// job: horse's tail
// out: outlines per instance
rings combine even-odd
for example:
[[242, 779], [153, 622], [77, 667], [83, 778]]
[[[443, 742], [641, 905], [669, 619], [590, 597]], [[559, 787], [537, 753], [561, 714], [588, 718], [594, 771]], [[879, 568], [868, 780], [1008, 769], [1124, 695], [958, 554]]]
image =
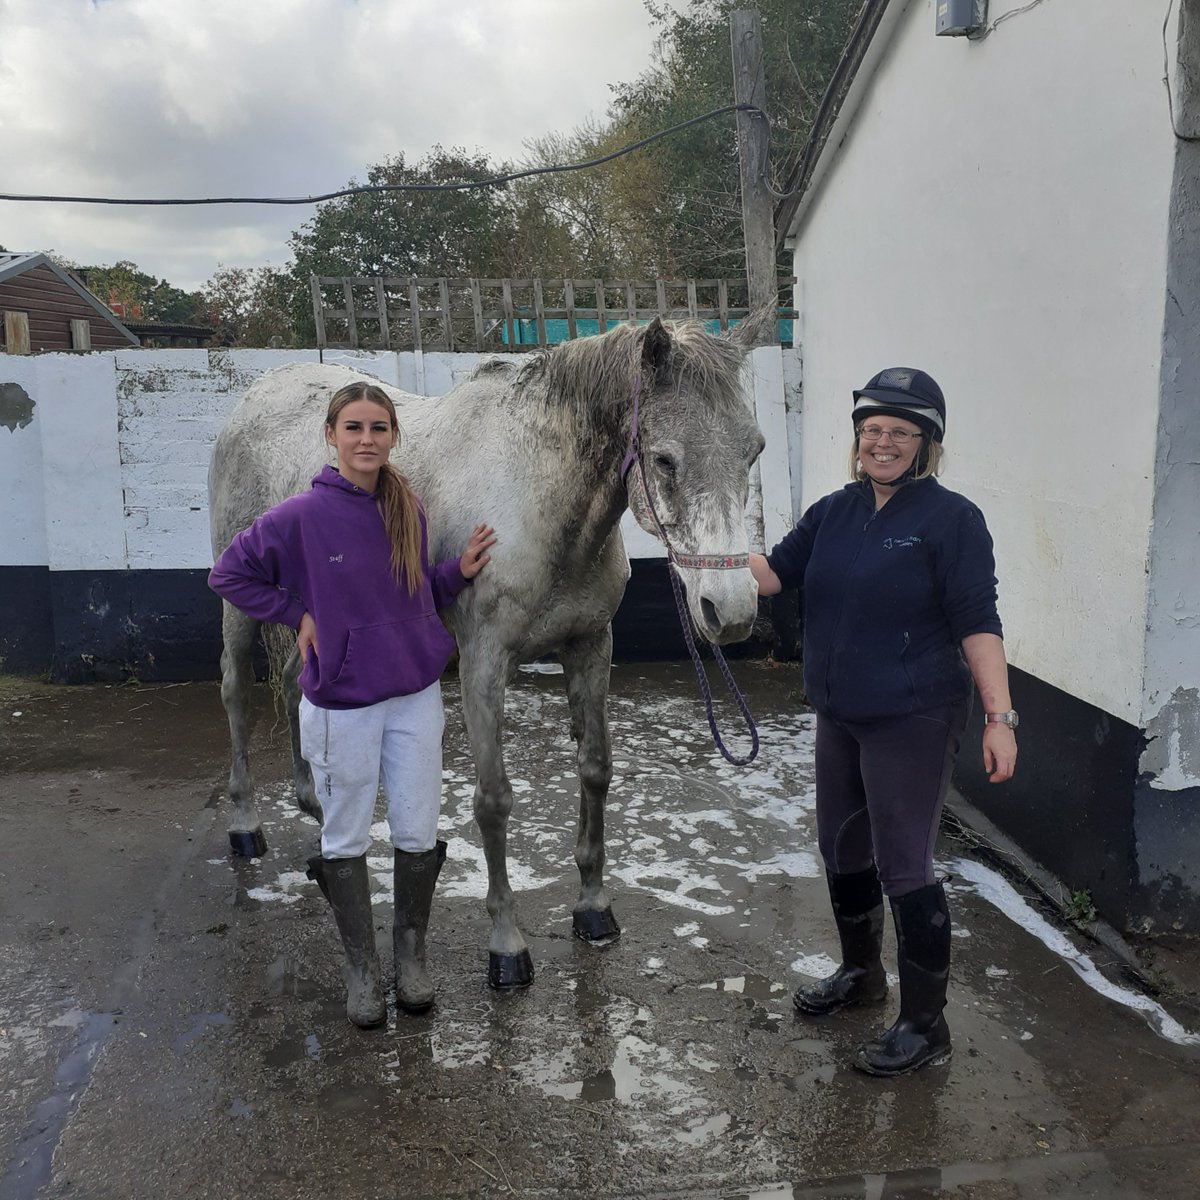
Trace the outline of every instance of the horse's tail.
[[267, 658], [267, 679], [277, 720], [286, 728], [288, 719], [283, 690], [284, 671], [289, 659], [296, 649], [296, 633], [287, 626], [268, 623], [262, 626], [262, 636]]

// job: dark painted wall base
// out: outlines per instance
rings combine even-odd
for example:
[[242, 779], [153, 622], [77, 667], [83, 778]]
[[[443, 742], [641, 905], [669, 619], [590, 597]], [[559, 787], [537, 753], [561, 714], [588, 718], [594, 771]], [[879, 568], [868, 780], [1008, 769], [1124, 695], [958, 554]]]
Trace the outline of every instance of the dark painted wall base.
[[1200, 894], [1195, 885], [1195, 865], [1200, 859], [1200, 823], [1194, 819], [1200, 799], [1187, 793], [1155, 791], [1137, 777], [1144, 740], [1141, 730], [1022, 671], [1009, 668], [1013, 703], [1020, 714], [1018, 770], [1010, 783], [991, 785], [983, 772], [980, 751], [983, 717], [977, 702], [955, 772], [955, 785], [993, 822], [1073, 891], [1087, 891], [1100, 916], [1125, 932], [1200, 932]]
[[50, 599], [50, 573], [47, 567], [23, 566], [0, 567], [0, 669], [6, 673], [48, 675], [50, 671], [54, 644], [54, 633]]
[[1170, 792], [1152, 788], [1147, 780], [1139, 779], [1135, 793], [1135, 834], [1138, 850], [1138, 870], [1131, 903], [1131, 927], [1141, 933], [1176, 932], [1200, 934], [1200, 786]]
[[[102, 572], [52, 572], [43, 567], [0, 567], [0, 670], [21, 674], [44, 674], [61, 683], [200, 680], [218, 678], [221, 646], [220, 603], [206, 586], [206, 570]], [[614, 623], [614, 658], [618, 661], [667, 661], [687, 657], [665, 560], [639, 560], [632, 563], [632, 576]], [[761, 620], [751, 639], [725, 650], [730, 659], [765, 656], [773, 643], [770, 622]]]

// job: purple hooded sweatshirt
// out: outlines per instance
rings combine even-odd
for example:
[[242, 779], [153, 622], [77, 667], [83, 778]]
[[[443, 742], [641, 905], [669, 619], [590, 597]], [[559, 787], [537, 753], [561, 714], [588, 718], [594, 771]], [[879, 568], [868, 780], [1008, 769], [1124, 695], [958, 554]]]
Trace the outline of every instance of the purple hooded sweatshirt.
[[422, 581], [410, 596], [405, 577], [398, 583], [391, 572], [389, 539], [374, 498], [326, 465], [313, 479], [311, 490], [281, 502], [236, 536], [218, 559], [208, 578], [211, 589], [256, 620], [297, 627], [306, 610], [314, 619], [320, 656], [310, 652], [298, 680], [302, 692], [314, 706], [332, 709], [356, 708], [424, 690], [441, 676], [455, 645], [438, 616], [468, 584], [455, 558], [429, 569], [425, 515], [420, 512]]

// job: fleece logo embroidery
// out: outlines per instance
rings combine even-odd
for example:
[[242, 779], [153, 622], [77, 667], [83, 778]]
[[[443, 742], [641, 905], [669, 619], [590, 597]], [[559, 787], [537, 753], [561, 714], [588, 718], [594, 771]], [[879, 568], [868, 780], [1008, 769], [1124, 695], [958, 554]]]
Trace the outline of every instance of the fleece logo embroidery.
[[335, 556], [329, 556], [328, 562], [332, 563], [341, 563], [344, 559], [344, 554], [340, 554]]
[[883, 541], [882, 545], [885, 550], [889, 550], [901, 548], [912, 548], [921, 544], [923, 540], [920, 536], [913, 535], [902, 538], [888, 538]]

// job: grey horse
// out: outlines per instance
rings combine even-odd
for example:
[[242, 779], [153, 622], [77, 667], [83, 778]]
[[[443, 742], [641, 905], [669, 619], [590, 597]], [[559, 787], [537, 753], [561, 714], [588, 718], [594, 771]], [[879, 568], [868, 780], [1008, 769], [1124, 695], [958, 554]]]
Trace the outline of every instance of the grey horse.
[[[670, 323], [656, 319], [645, 327], [622, 325], [602, 335], [557, 345], [522, 365], [490, 359], [444, 397], [423, 399], [388, 388], [398, 410], [403, 435], [395, 456], [428, 512], [431, 562], [458, 555], [475, 525], [487, 521], [499, 533], [491, 564], [445, 614], [458, 648], [463, 714], [476, 766], [475, 812], [488, 868], [489, 982], [496, 987], [524, 986], [534, 975], [506, 865], [506, 834], [513, 798], [502, 755], [505, 690], [518, 665], [556, 652], [564, 670], [582, 797], [575, 853], [582, 887], [573, 914], [574, 933], [585, 940], [604, 940], [620, 933], [604, 883], [604, 813], [612, 766], [606, 704], [612, 651], [611, 624], [630, 573], [618, 522], [630, 499], [620, 466], [634, 443], [651, 503], [674, 549], [694, 565], [680, 569], [693, 624], [714, 645], [746, 639], [757, 612], [757, 591], [748, 567], [716, 568], [721, 557], [744, 563], [749, 472], [765, 442], [742, 396], [742, 361], [762, 322], [748, 322], [732, 336], [710, 335], [697, 322]], [[303, 489], [326, 460], [321, 430], [328, 401], [335, 389], [363, 376], [342, 366], [303, 364], [270, 370], [251, 386], [217, 439], [208, 479], [214, 556], [261, 512]], [[223, 610], [222, 694], [232, 736], [230, 840], [234, 853], [261, 854], [265, 848], [246, 755], [257, 622], [226, 603]], [[321, 819], [309, 768], [300, 754], [296, 715], [298, 655], [282, 671], [299, 807]]]

